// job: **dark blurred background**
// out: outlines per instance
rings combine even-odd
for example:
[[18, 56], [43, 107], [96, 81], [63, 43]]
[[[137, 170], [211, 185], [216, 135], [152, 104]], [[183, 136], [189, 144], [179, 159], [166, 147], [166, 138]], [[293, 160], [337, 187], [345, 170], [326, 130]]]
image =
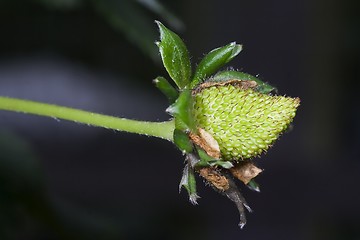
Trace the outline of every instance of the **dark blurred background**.
[[231, 64], [234, 68], [254, 74], [278, 87], [280, 94], [301, 97], [302, 104], [295, 119], [293, 131], [283, 136], [267, 154], [257, 161], [258, 165], [266, 170], [258, 178], [262, 190], [260, 194], [241, 187], [254, 212], [248, 215], [248, 223], [243, 230], [238, 229], [238, 212], [231, 202], [204, 185], [199, 178], [198, 187], [201, 198], [198, 206], [191, 206], [185, 192], [178, 193], [184, 158], [170, 143], [162, 140], [96, 128], [55, 119], [0, 111], [0, 239], [30, 240], [35, 239], [229, 239], [360, 239], [360, 153], [360, 117], [358, 92], [360, 76], [360, 3], [354, 0], [274, 1], [202, 0], [198, 1], [114, 0], [0, 0], [0, 95], [35, 100], [136, 119], [159, 121], [169, 119], [164, 111], [168, 102], [152, 84], [152, 79], [159, 75], [166, 76], [154, 43], [159, 37], [153, 20], [157, 19], [181, 35], [190, 49], [193, 65], [209, 50], [236, 41], [244, 45], [244, 50]]

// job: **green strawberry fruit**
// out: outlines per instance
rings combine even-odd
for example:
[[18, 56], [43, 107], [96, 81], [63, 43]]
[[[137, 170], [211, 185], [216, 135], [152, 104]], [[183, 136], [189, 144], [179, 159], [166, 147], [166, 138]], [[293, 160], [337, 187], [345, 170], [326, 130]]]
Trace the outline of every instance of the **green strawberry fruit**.
[[300, 103], [300, 99], [282, 96], [275, 96], [261, 93], [256, 91], [256, 83], [252, 81], [230, 80], [225, 82], [205, 82], [193, 91], [194, 105], [193, 110], [193, 114], [197, 127], [205, 130], [212, 135], [219, 145], [221, 154], [221, 159], [239, 161], [257, 156], [268, 149], [274, 142], [289, 126], [296, 114], [296, 110]]

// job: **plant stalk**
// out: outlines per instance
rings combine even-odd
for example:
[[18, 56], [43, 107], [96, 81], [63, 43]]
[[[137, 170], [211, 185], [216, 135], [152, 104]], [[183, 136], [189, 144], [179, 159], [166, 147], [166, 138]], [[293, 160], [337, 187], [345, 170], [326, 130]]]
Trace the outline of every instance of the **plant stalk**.
[[56, 105], [37, 102], [13, 98], [4, 97], [0, 97], [0, 110], [4, 110], [38, 115], [67, 120], [99, 127], [116, 130], [156, 137], [171, 141], [173, 141], [173, 133], [175, 125], [173, 120], [162, 122], [156, 122], [140, 121], [99, 114], [82, 110], [65, 107]]

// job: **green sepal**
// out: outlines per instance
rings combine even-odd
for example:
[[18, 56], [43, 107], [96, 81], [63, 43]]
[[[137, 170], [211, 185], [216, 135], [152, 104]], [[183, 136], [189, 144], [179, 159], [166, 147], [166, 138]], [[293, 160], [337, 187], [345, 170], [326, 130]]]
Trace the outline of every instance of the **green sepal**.
[[226, 81], [235, 79], [248, 81], [255, 81], [258, 85], [255, 90], [261, 93], [266, 94], [267, 94], [274, 91], [277, 92], [276, 88], [264, 82], [258, 78], [254, 76], [247, 73], [231, 70], [227, 70], [229, 71], [223, 71], [219, 72], [209, 80], [212, 81], [216, 81], [214, 82], [221, 81]]
[[246, 186], [250, 189], [257, 192], [260, 192], [260, 187], [258, 183], [255, 183], [257, 182], [253, 179], [252, 178]]
[[235, 166], [229, 161], [224, 161], [214, 158], [210, 156], [202, 149], [197, 147], [197, 150], [200, 160], [196, 165], [196, 167], [207, 167], [211, 166], [211, 167], [215, 166], [219, 166], [226, 169], [229, 169]]
[[195, 130], [195, 123], [193, 117], [192, 111], [193, 105], [193, 101], [192, 97], [191, 92], [189, 89], [184, 89], [180, 94], [178, 98], [175, 102], [175, 103], [168, 107], [166, 110], [169, 114], [175, 117], [175, 128], [184, 131], [188, 131]]
[[174, 137], [173, 135], [175, 145], [182, 151], [185, 153], [191, 153], [193, 150], [193, 145], [189, 138], [188, 134], [180, 130], [176, 129], [174, 131]]
[[229, 169], [235, 166], [229, 161], [225, 161], [219, 160], [217, 161], [216, 161], [212, 163], [210, 163], [210, 166], [219, 166], [225, 169]]
[[153, 80], [153, 82], [158, 89], [168, 98], [170, 104], [172, 104], [175, 102], [179, 95], [178, 91], [163, 77], [160, 76]]
[[179, 185], [179, 192], [180, 192], [182, 187], [183, 187], [187, 190], [189, 197], [190, 202], [195, 205], [197, 204], [197, 200], [199, 197], [197, 194], [196, 185], [196, 181], [194, 169], [190, 166], [190, 163], [189, 163], [185, 165], [183, 172], [182, 178]]
[[213, 50], [208, 53], [201, 61], [197, 67], [193, 78], [190, 84], [190, 88], [195, 88], [199, 83], [214, 73], [220, 68], [230, 61], [241, 52], [242, 46], [233, 42], [227, 45]]
[[189, 55], [188, 51], [184, 43], [179, 36], [167, 28], [159, 21], [155, 21], [159, 27], [160, 33], [160, 42], [156, 43], [159, 48], [164, 67], [165, 67], [169, 75], [180, 89], [186, 88], [189, 83], [191, 75], [191, 67]]

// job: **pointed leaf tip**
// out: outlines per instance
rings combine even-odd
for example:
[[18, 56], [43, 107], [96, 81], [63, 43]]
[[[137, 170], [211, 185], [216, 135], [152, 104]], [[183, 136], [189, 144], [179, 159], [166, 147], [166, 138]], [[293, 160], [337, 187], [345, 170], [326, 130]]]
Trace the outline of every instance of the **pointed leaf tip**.
[[195, 71], [193, 79], [190, 86], [194, 88], [201, 82], [217, 71], [222, 67], [229, 62], [240, 53], [242, 49], [242, 45], [236, 44], [236, 42], [232, 42], [225, 46], [214, 49], [207, 54], [200, 62]]
[[171, 104], [173, 104], [175, 102], [179, 95], [178, 91], [163, 77], [160, 77], [160, 76], [153, 80], [153, 82], [158, 89], [167, 97], [170, 103]]
[[187, 190], [189, 197], [190, 202], [194, 205], [198, 204], [197, 203], [197, 199], [200, 197], [197, 195], [196, 186], [196, 182], [194, 169], [191, 167], [189, 163], [187, 163], [184, 168], [183, 173], [179, 186], [179, 193], [183, 187], [184, 188]]
[[169, 75], [180, 89], [186, 88], [189, 83], [191, 75], [191, 67], [189, 55], [188, 51], [184, 43], [178, 35], [167, 28], [159, 21], [155, 21], [159, 28], [160, 32], [160, 42], [157, 43], [163, 63], [163, 64]]

